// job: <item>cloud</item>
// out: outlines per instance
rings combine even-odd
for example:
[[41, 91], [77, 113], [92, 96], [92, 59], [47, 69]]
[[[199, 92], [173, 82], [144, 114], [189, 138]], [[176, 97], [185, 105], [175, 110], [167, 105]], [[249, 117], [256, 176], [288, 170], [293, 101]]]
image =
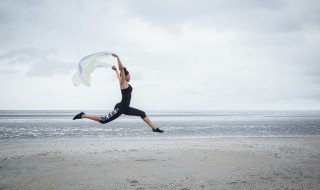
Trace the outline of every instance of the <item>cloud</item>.
[[283, 17], [286, 13], [286, 8], [289, 6], [287, 1], [257, 1], [253, 0], [241, 1], [212, 1], [208, 0], [200, 1], [180, 1], [178, 0], [170, 1], [164, 0], [166, 1], [144, 1], [143, 6], [135, 1], [131, 1], [123, 6], [127, 9], [127, 14], [132, 17], [144, 18], [145, 20], [155, 24], [172, 28], [171, 32], [174, 31], [182, 25], [192, 22], [201, 25], [213, 25], [220, 30], [230, 30], [234, 29], [251, 30], [263, 32], [276, 29], [276, 28], [288, 30], [290, 28], [297, 28], [298, 26], [294, 23], [284, 22], [290, 19], [282, 20], [287, 17]]
[[24, 48], [20, 49], [13, 49], [1, 55], [0, 56], [0, 60], [9, 64], [24, 64], [31, 65], [34, 61], [36, 59], [43, 56], [45, 54], [50, 53], [50, 51], [42, 51], [35, 48]]
[[[65, 60], [61, 57], [53, 50], [40, 50], [36, 48], [24, 48], [22, 49], [16, 49], [10, 50], [4, 54], [0, 55], [0, 60], [2, 64], [6, 64], [6, 68], [5, 68], [0, 71], [4, 73], [8, 71], [14, 72], [14, 70], [9, 68], [15, 68], [11, 65], [17, 65], [28, 66], [28, 70], [24, 75], [28, 77], [40, 76], [63, 75], [68, 74], [71, 70], [76, 68], [77, 61], [71, 61]], [[16, 67], [18, 70], [15, 71], [16, 72], [19, 72], [19, 68], [20, 67]]]

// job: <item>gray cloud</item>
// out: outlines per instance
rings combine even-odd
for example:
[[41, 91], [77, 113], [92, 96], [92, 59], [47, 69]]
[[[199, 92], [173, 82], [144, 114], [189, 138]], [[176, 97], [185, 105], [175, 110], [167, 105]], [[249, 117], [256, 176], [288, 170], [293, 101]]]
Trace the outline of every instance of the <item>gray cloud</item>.
[[49, 59], [45, 58], [43, 59], [38, 61], [34, 63], [32, 67], [26, 74], [26, 76], [30, 77], [37, 76], [43, 76], [60, 75], [64, 75], [69, 73], [70, 71], [71, 70], [76, 68], [76, 62], [73, 62], [55, 59], [47, 60]]
[[0, 62], [9, 65], [27, 65], [31, 68], [27, 71], [26, 76], [30, 77], [35, 76], [42, 76], [61, 75], [68, 74], [71, 70], [76, 68], [77, 62], [63, 60], [62, 58], [57, 56], [55, 51], [51, 50], [40, 50], [36, 48], [26, 48], [22, 49], [18, 49], [10, 50], [4, 54], [0, 55]]
[[[127, 11], [127, 15], [133, 17], [142, 18], [149, 23], [163, 27], [170, 33], [176, 36], [180, 36], [184, 34], [186, 26], [192, 25], [199, 28], [206, 28], [221, 34], [226, 33], [236, 33], [238, 42], [246, 45], [258, 46], [289, 47], [298, 43], [304, 43], [305, 33], [309, 30], [313, 30], [319, 26], [319, 16], [317, 16], [320, 6], [320, 2], [316, 1], [308, 1], [308, 3], [297, 1], [258, 1], [254, 0], [240, 1], [180, 1], [145, 1], [142, 5], [131, 0], [129, 4], [124, 3]], [[319, 28], [315, 30], [320, 32]]]
[[[305, 15], [311, 14], [309, 12], [298, 10], [299, 15], [288, 14], [287, 9], [288, 10], [292, 1], [258, 1], [254, 0], [240, 1], [188, 1], [182, 1], [177, 0], [173, 1], [144, 1], [143, 6], [135, 1], [131, 1], [130, 4], [126, 4], [129, 16], [139, 17], [143, 18], [155, 24], [173, 27], [174, 28], [179, 27], [184, 24], [190, 22], [196, 23], [202, 25], [213, 25], [220, 30], [230, 30], [239, 29], [243, 30], [264, 32], [273, 31], [290, 31], [299, 29], [301, 26], [301, 19], [305, 20], [310, 18]], [[312, 8], [315, 4], [311, 4], [309, 9], [315, 13], [316, 9]]]
[[0, 56], [0, 60], [9, 64], [25, 64], [29, 65], [33, 64], [34, 60], [44, 56], [46, 54], [51, 52], [49, 51], [41, 51], [35, 48], [24, 48], [20, 49], [13, 49], [1, 55]]
[[[237, 13], [242, 12], [262, 11], [266, 10], [271, 11], [281, 10], [287, 6], [287, 1], [278, 1], [274, 0], [270, 1], [258, 1], [254, 0], [240, 1], [215, 1], [207, 0], [199, 1], [193, 0], [189, 1], [171, 0], [165, 0], [163, 1], [143, 1], [143, 3], [138, 3], [135, 1], [131, 1], [125, 4], [128, 12], [136, 16], [140, 16], [146, 19], [149, 19], [154, 22], [156, 21], [163, 22], [172, 23], [183, 22], [187, 20], [191, 20], [194, 18], [200, 18], [204, 16], [209, 16], [208, 18], [210, 19], [218, 13], [228, 13], [233, 15], [231, 16], [237, 15]], [[220, 19], [224, 19], [221, 16]]]

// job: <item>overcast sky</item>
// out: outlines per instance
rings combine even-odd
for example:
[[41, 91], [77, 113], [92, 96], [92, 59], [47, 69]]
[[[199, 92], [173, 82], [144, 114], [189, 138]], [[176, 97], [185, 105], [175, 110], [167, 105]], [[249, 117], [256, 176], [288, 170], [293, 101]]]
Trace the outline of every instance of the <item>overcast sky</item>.
[[[111, 110], [121, 99], [118, 81], [112, 69], [99, 68], [92, 75], [91, 87], [81, 86], [75, 87], [72, 82], [72, 77], [76, 70], [78, 61], [87, 54], [103, 51], [116, 52], [130, 72], [132, 79], [130, 83], [134, 88], [131, 106], [145, 110], [311, 110], [320, 109], [320, 0], [270, 0], [266, 1], [254, 0], [226, 0], [222, 1], [206, 0], [163, 0], [159, 1], [137, 0], [67, 0], [0, 0], [0, 109], [66, 109], [85, 110], [92, 109]], [[111, 59], [111, 64], [116, 64], [115, 59]]]

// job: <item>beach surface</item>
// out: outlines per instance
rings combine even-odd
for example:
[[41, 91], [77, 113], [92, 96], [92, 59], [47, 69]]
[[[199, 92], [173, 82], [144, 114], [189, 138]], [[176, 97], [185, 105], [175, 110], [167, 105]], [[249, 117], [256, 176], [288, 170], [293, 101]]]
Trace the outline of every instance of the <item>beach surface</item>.
[[105, 140], [99, 139], [67, 139], [3, 140], [0, 144], [0, 189], [87, 189], [176, 189], [180, 190], [195, 189], [320, 189], [320, 138], [180, 138], [172, 139], [109, 139]]

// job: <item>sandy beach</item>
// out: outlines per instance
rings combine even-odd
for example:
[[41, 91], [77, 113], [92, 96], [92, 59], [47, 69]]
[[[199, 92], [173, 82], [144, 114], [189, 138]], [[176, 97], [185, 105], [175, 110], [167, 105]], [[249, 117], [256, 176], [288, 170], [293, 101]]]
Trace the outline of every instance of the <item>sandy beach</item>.
[[40, 140], [16, 140], [2, 141], [0, 145], [0, 189], [120, 189], [176, 189], [180, 190], [195, 189], [320, 189], [320, 138], [235, 138], [209, 139], [193, 138], [182, 139], [144, 139], [74, 140]]

